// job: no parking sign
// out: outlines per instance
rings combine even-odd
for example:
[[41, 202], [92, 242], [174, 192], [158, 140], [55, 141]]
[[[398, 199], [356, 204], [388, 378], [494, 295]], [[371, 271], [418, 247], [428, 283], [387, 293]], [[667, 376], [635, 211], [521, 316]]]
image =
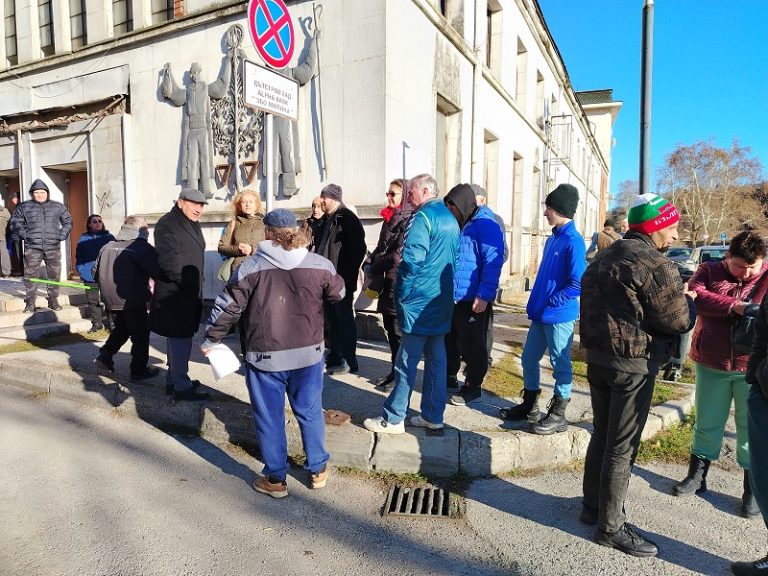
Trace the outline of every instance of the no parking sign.
[[283, 0], [250, 0], [248, 10], [248, 19], [250, 35], [255, 46], [266, 64], [277, 68], [285, 67], [291, 59], [294, 49], [294, 31], [289, 12]]

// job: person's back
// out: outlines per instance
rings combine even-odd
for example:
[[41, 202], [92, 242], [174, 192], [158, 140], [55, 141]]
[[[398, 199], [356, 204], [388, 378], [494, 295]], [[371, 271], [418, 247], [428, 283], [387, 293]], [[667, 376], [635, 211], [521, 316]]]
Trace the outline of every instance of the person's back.
[[121, 310], [145, 307], [151, 298], [149, 283], [150, 278], [158, 279], [162, 277], [155, 248], [136, 229], [136, 234], [132, 237], [123, 229], [117, 239], [105, 245], [100, 252], [97, 266], [99, 287], [103, 301], [108, 310]]

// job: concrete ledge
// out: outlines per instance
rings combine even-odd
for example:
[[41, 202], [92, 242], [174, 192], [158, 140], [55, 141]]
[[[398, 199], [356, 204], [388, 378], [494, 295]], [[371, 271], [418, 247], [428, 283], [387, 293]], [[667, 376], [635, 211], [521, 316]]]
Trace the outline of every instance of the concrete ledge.
[[400, 473], [405, 472], [418, 472], [438, 476], [453, 476], [459, 472], [459, 431], [447, 427], [441, 431], [430, 431], [419, 428], [408, 427], [406, 433], [401, 435], [378, 435], [371, 460], [372, 466], [374, 470]]
[[45, 368], [38, 368], [24, 364], [4, 361], [0, 365], [0, 382], [25, 390], [36, 393], [50, 393], [50, 385], [51, 377]]
[[326, 447], [331, 456], [330, 463], [338, 467], [349, 467], [370, 472], [372, 468], [371, 459], [374, 448], [374, 433], [360, 427], [348, 423], [342, 426], [326, 426]]

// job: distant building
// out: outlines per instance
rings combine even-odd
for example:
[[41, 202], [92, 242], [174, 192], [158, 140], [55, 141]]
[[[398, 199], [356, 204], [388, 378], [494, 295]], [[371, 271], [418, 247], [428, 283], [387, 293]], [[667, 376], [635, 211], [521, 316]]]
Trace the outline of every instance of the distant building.
[[[334, 181], [343, 187], [345, 200], [356, 206], [374, 243], [386, 186], [392, 178], [424, 172], [435, 174], [443, 192], [462, 180], [476, 182], [487, 188], [489, 206], [505, 220], [511, 253], [505, 275], [535, 275], [543, 242], [550, 232], [541, 213], [544, 195], [562, 181], [576, 185], [583, 195], [575, 220], [586, 238], [601, 225], [609, 191], [612, 124], [622, 104], [611, 100], [611, 90], [575, 93], [559, 53], [535, 0], [438, 0], [364, 1], [322, 4], [319, 75], [299, 89], [299, 122], [293, 135], [302, 167], [296, 178], [299, 194], [275, 198], [275, 205], [306, 211], [324, 184]], [[186, 84], [192, 62], [200, 63], [204, 82], [214, 82], [226, 64], [227, 33], [235, 23], [246, 29], [242, 44], [247, 60], [263, 63], [247, 33], [246, 1], [212, 0], [6, 0], [0, 4], [0, 168], [0, 191], [7, 196], [22, 192], [39, 176], [51, 187], [51, 198], [64, 201], [75, 219], [75, 231], [82, 230], [88, 213], [102, 213], [111, 229], [117, 229], [125, 214], [142, 214], [152, 222], [172, 205], [181, 184], [182, 109], [167, 104], [160, 91], [163, 66], [169, 61], [177, 84]], [[236, 186], [231, 154], [225, 155], [216, 145], [213, 198], [203, 221], [211, 259], [205, 291], [210, 297], [218, 290], [216, 242], [229, 213], [228, 202]], [[303, 19], [312, 16], [312, 2], [287, 2], [297, 42], [290, 67], [305, 57], [309, 37]], [[266, 195], [259, 143], [254, 140], [240, 159], [239, 184], [259, 187]], [[261, 125], [261, 118], [249, 116], [252, 127]], [[66, 257], [71, 271], [73, 246]]]

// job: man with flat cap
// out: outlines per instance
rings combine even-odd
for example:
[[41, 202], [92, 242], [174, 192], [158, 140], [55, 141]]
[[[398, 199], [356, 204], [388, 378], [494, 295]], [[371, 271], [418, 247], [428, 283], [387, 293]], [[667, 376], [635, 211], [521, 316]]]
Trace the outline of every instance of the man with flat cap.
[[202, 310], [202, 287], [204, 264], [205, 241], [199, 222], [207, 201], [203, 193], [192, 188], [183, 188], [173, 208], [157, 222], [154, 232], [155, 245], [158, 255], [158, 263], [165, 277], [156, 281], [150, 310], [150, 330], [167, 338], [168, 369], [166, 375], [166, 393], [172, 394], [175, 400], [206, 400], [210, 395], [206, 392], [199, 392], [195, 390], [199, 382], [190, 380], [188, 373], [193, 337], [199, 327]]
[[[526, 311], [531, 324], [522, 353], [522, 361], [524, 385], [523, 402], [516, 406], [501, 409], [501, 417], [511, 420], [527, 420], [533, 424], [532, 431], [537, 434], [549, 434], [566, 431], [568, 425], [565, 414], [572, 387], [572, 368], [570, 355], [575, 322], [579, 314], [579, 298], [581, 291], [581, 278], [586, 267], [585, 244], [573, 221], [579, 199], [578, 190], [570, 184], [560, 184], [546, 197], [544, 215], [552, 229], [552, 234], [546, 241], [539, 269], [527, 304]], [[540, 369], [539, 363], [545, 351], [549, 350], [549, 357], [555, 379], [554, 394], [548, 406], [548, 412], [544, 418], [539, 419]]]

